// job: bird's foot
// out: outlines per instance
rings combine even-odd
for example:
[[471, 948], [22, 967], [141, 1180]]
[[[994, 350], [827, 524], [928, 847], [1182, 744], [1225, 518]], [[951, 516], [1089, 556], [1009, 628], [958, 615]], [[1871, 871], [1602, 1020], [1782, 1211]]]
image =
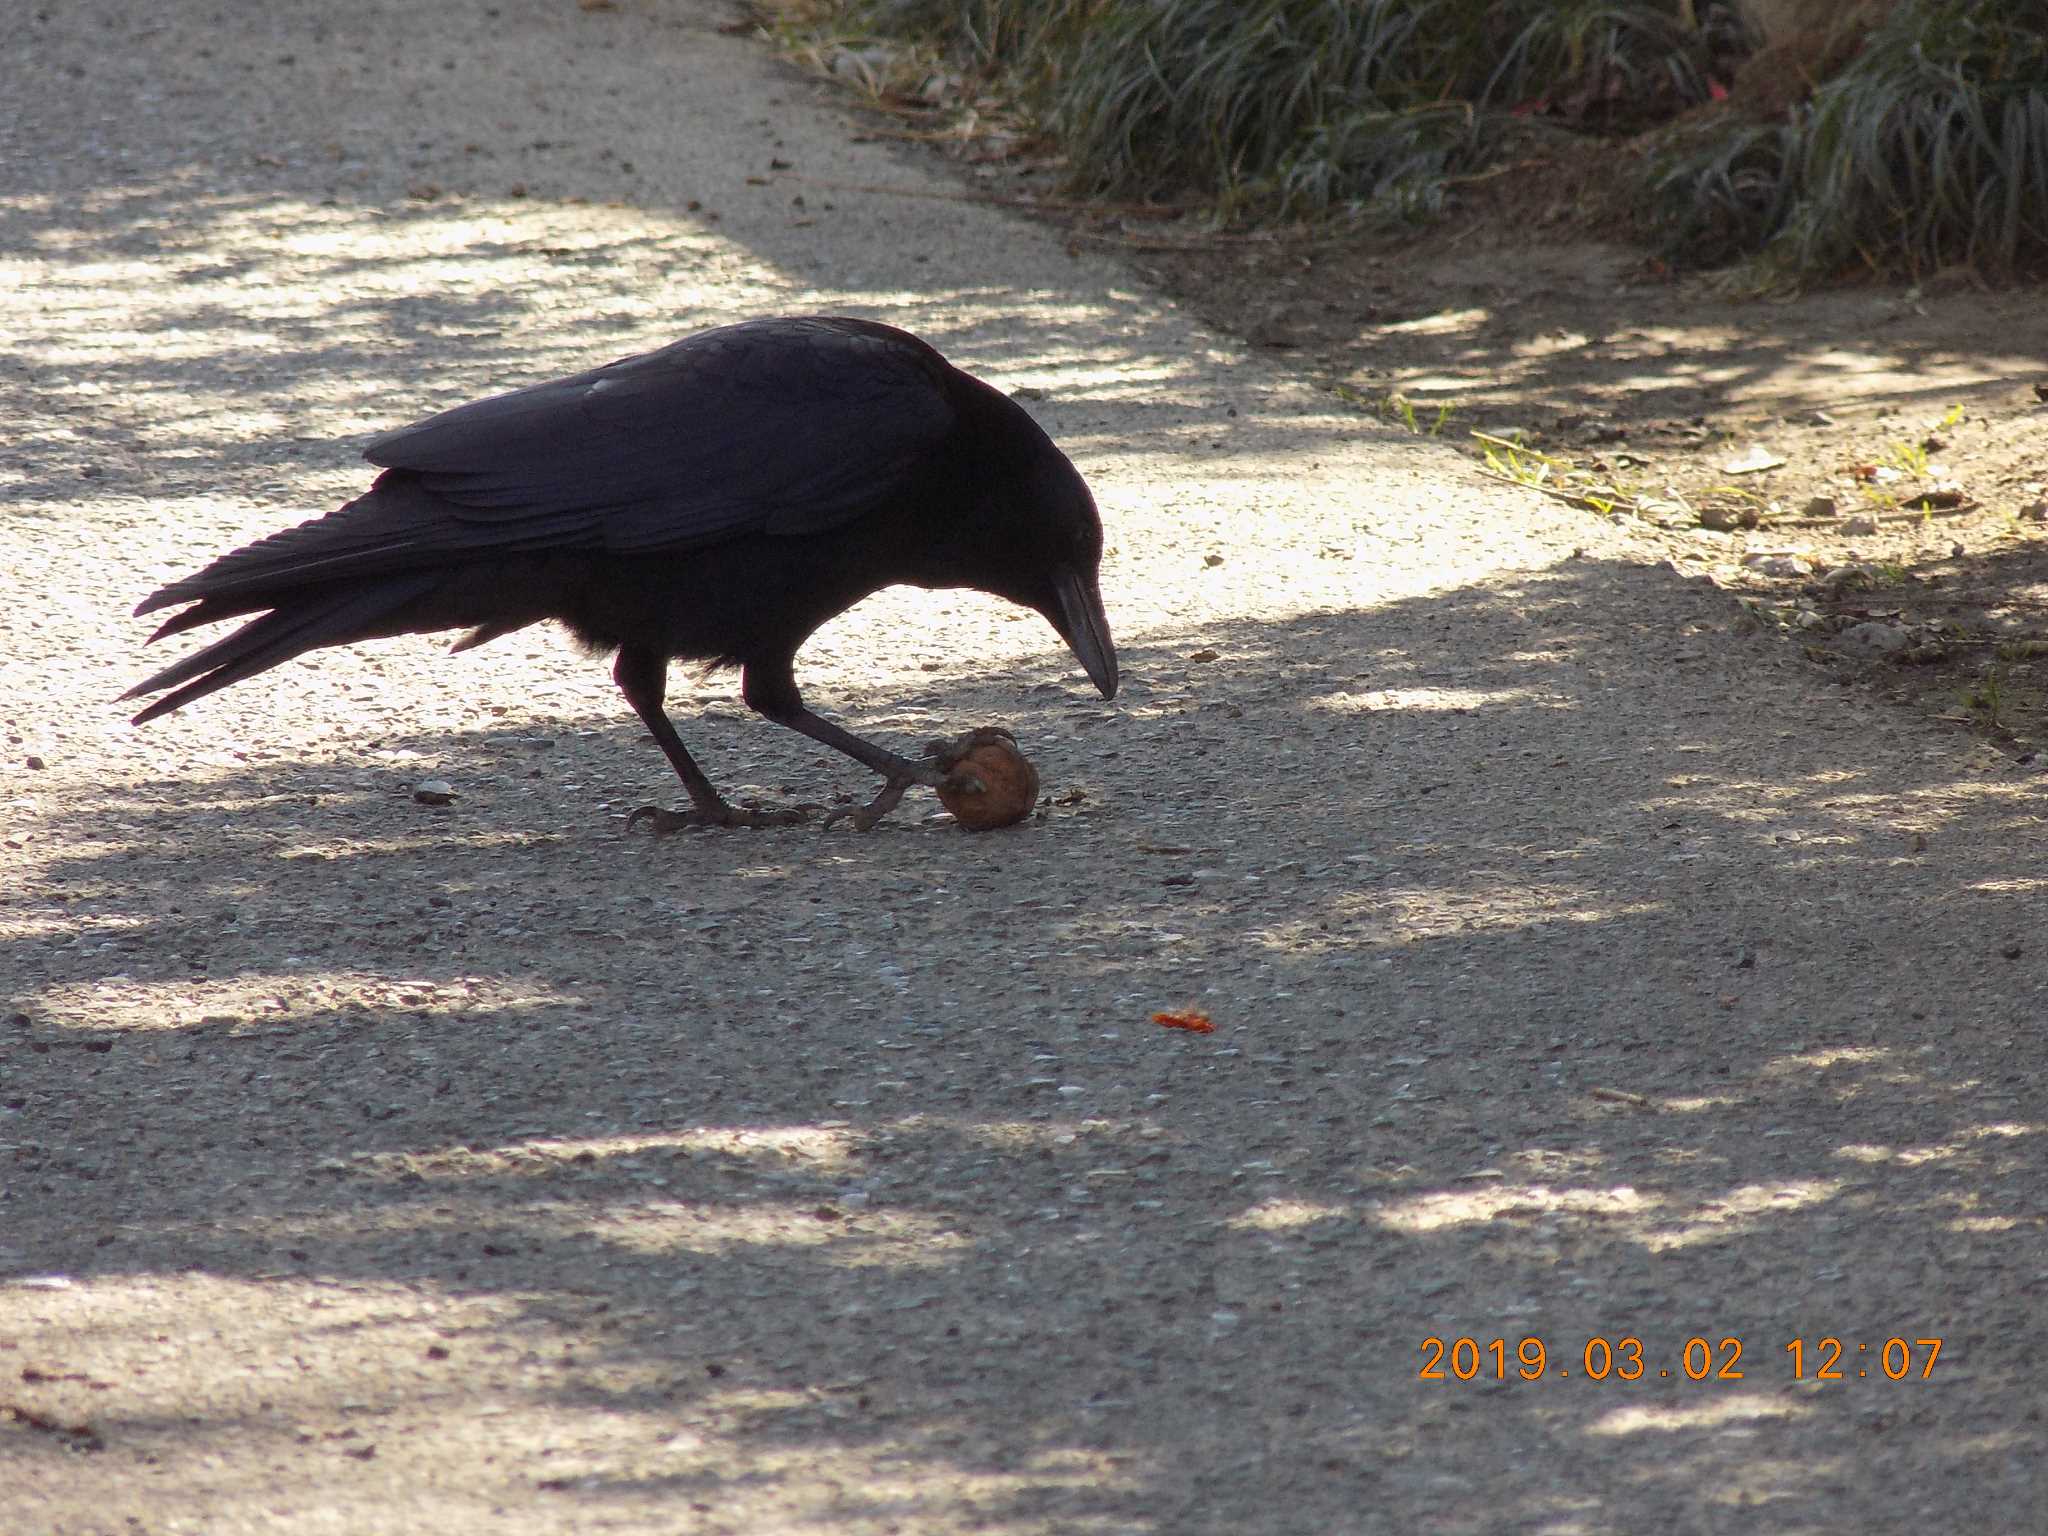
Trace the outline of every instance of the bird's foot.
[[838, 821], [847, 820], [860, 832], [869, 831], [898, 805], [909, 787], [924, 780], [915, 777], [899, 776], [889, 778], [873, 800], [864, 806], [839, 806], [826, 813], [820, 831], [829, 831]]
[[1016, 737], [1008, 729], [997, 726], [977, 727], [953, 737], [935, 739], [926, 745], [925, 758], [941, 769], [950, 772], [977, 748], [1003, 742], [1013, 749], [1017, 747]]
[[721, 801], [715, 806], [673, 811], [654, 805], [641, 806], [629, 815], [626, 830], [630, 833], [643, 817], [647, 819], [655, 836], [659, 837], [680, 831], [730, 827], [770, 828], [800, 825], [806, 822], [811, 811], [823, 808], [812, 805], [766, 809], [753, 806], [734, 806]]
[[947, 770], [951, 765], [938, 756], [938, 750], [945, 743], [933, 743], [927, 750], [931, 755], [921, 761], [898, 760], [903, 771], [890, 774], [878, 794], [865, 806], [844, 805], [828, 811], [821, 825], [821, 831], [828, 831], [841, 820], [849, 821], [858, 831], [867, 832], [896, 808], [910, 787], [920, 785], [935, 789], [948, 781]]

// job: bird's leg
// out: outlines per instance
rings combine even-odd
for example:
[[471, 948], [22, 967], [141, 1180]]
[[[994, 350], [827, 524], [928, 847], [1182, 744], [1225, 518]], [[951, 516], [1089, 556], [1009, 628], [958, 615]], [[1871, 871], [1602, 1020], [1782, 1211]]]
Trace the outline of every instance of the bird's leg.
[[804, 809], [764, 811], [735, 807], [724, 799], [691, 757], [663, 709], [668, 660], [658, 652], [629, 646], [620, 649], [614, 668], [615, 681], [678, 774], [693, 804], [690, 811], [674, 812], [652, 805], [637, 808], [628, 818], [628, 831], [645, 815], [657, 835], [688, 828], [722, 826], [770, 827], [800, 824], [807, 818]]
[[787, 663], [777, 667], [749, 664], [744, 675], [743, 691], [747, 704], [766, 717], [847, 755], [885, 777], [884, 787], [866, 807], [841, 807], [828, 812], [822, 826], [827, 829], [844, 817], [858, 829], [865, 832], [895, 808], [912, 784], [936, 788], [946, 776], [931, 760], [914, 761], [889, 752], [809, 710], [803, 703]]
[[935, 788], [946, 781], [946, 775], [933, 760], [912, 761], [868, 742], [806, 709], [800, 709], [797, 714], [781, 722], [823, 743], [835, 747], [884, 775], [885, 783], [872, 801], [861, 807], [839, 807], [827, 813], [822, 825], [825, 831], [842, 818], [851, 822], [858, 831], [868, 831], [895, 808], [913, 783]]

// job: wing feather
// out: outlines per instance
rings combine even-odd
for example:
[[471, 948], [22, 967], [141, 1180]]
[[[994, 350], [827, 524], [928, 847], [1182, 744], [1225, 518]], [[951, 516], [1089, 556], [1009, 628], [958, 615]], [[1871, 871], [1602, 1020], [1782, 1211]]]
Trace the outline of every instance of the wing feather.
[[466, 405], [373, 440], [365, 454], [375, 464], [409, 472], [464, 520], [502, 527], [519, 539], [554, 536], [619, 552], [685, 547], [745, 532], [802, 533], [837, 526], [887, 499], [952, 428], [956, 417], [946, 389], [950, 368], [924, 342], [873, 322], [804, 318], [749, 322], [717, 329], [578, 375]]
[[669, 346], [579, 374], [458, 407], [371, 440], [365, 457], [385, 470], [370, 492], [334, 512], [246, 546], [144, 600], [138, 614], [196, 599], [216, 599], [219, 614], [265, 606], [261, 595], [281, 588], [538, 551], [679, 552], [751, 533], [800, 536], [849, 523], [902, 493], [955, 427], [951, 367], [925, 342], [873, 321], [806, 316], [747, 322], [695, 334]]

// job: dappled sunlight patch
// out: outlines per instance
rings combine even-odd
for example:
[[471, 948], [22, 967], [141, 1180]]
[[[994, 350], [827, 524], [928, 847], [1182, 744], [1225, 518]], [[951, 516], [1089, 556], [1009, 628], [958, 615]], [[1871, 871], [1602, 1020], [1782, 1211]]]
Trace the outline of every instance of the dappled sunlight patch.
[[755, 1127], [710, 1127], [669, 1131], [579, 1136], [534, 1131], [494, 1143], [478, 1141], [426, 1149], [359, 1153], [334, 1168], [400, 1182], [428, 1178], [452, 1183], [484, 1177], [543, 1179], [584, 1171], [614, 1173], [657, 1192], [699, 1176], [707, 1166], [721, 1174], [740, 1172], [767, 1179], [799, 1178], [807, 1183], [800, 1196], [818, 1207], [813, 1181], [839, 1177], [858, 1171], [857, 1155], [878, 1133], [827, 1124]]
[[[756, 1186], [735, 1198], [692, 1199], [668, 1193], [669, 1178], [614, 1165], [605, 1171], [630, 1177], [589, 1198], [568, 1199], [546, 1194], [575, 1172], [559, 1158], [468, 1154], [454, 1148], [443, 1154], [362, 1156], [320, 1163], [313, 1172], [332, 1179], [370, 1176], [397, 1188], [431, 1180], [434, 1204], [415, 1198], [396, 1203], [355, 1203], [325, 1212], [289, 1212], [256, 1219], [160, 1224], [158, 1236], [192, 1242], [210, 1242], [234, 1233], [254, 1252], [300, 1252], [319, 1270], [324, 1256], [346, 1270], [349, 1254], [404, 1241], [415, 1254], [441, 1252], [503, 1258], [548, 1248], [586, 1254], [599, 1266], [617, 1259], [685, 1255], [806, 1254], [807, 1262], [854, 1269], [925, 1270], [949, 1267], [973, 1246], [971, 1241], [936, 1218], [900, 1209], [842, 1208], [810, 1192]], [[503, 1202], [507, 1177], [528, 1179], [511, 1204]], [[498, 1185], [466, 1200], [464, 1185]]]
[[1822, 1049], [1795, 1055], [1781, 1056], [1766, 1064], [1762, 1071], [1765, 1076], [1785, 1076], [1798, 1068], [1820, 1071], [1847, 1064], [1873, 1064], [1890, 1059], [1893, 1053], [1889, 1048], [1865, 1047], [1842, 1047]]
[[[642, 1507], [671, 1521], [680, 1495], [716, 1498], [721, 1516], [752, 1530], [838, 1529], [959, 1509], [985, 1513], [1059, 1488], [1097, 1500], [1130, 1494], [1156, 1474], [1146, 1455], [1042, 1441], [1001, 1471], [962, 1445], [962, 1421], [903, 1412], [888, 1385], [828, 1375], [794, 1385], [715, 1345], [659, 1341], [695, 1332], [688, 1310], [668, 1301], [621, 1307], [555, 1291], [491, 1291], [424, 1281], [281, 1275], [236, 1279], [188, 1271], [0, 1286], [0, 1323], [24, 1360], [49, 1370], [13, 1393], [91, 1434], [92, 1449], [146, 1461], [163, 1483], [150, 1503], [155, 1520], [195, 1530], [311, 1509], [349, 1529], [383, 1528], [400, 1487], [408, 1529], [476, 1531], [537, 1490], [578, 1527]], [[84, 1459], [29, 1460], [28, 1505], [92, 1470]], [[450, 1455], [473, 1460], [472, 1477], [450, 1478]], [[194, 1395], [194, 1355], [205, 1358], [204, 1393]], [[1084, 1514], [1066, 1527], [1094, 1529]]]
[[[1761, 849], [1781, 871], [1823, 870], [1853, 861], [1887, 866], [1925, 854], [1930, 833], [1977, 813], [1986, 802], [2013, 804], [2034, 794], [2025, 780], [1944, 773], [1937, 784], [1893, 794], [1845, 788], [1868, 779], [1864, 770], [1830, 769], [1779, 782], [1698, 770], [1682, 758], [1637, 805], [1648, 814], [1684, 819], [1685, 842], [1674, 858], [1682, 862], [1750, 859]], [[1725, 746], [1678, 744], [1672, 750], [1708, 768]], [[2003, 896], [2010, 893], [1996, 882], [1969, 886]]]
[[1545, 889], [1514, 885], [1500, 885], [1457, 891], [1438, 889], [1389, 890], [1384, 897], [1393, 926], [1413, 937], [1456, 930], [1513, 931], [1562, 924], [1602, 923], [1652, 915], [1664, 910], [1662, 902], [1591, 902], [1583, 891], [1572, 889]]
[[820, 1262], [841, 1267], [903, 1270], [947, 1267], [973, 1246], [970, 1240], [933, 1219], [898, 1210], [845, 1212], [829, 1206], [795, 1207], [784, 1205], [716, 1206], [690, 1202], [637, 1202], [611, 1208], [584, 1228], [610, 1246], [641, 1255], [680, 1253], [719, 1255], [749, 1251], [814, 1250]]
[[1665, 1433], [1709, 1429], [1768, 1421], [1792, 1421], [1809, 1416], [1811, 1408], [1787, 1401], [1780, 1395], [1757, 1392], [1736, 1392], [1705, 1397], [1676, 1406], [1634, 1404], [1617, 1408], [1586, 1425], [1587, 1435], [1618, 1437], [1654, 1432]]
[[1509, 1160], [1535, 1184], [1546, 1185], [1565, 1179], [1594, 1180], [1609, 1163], [1609, 1157], [1601, 1149], [1589, 1147], [1571, 1149], [1534, 1147], [1515, 1152]]
[[[32, 1290], [0, 1285], [0, 1310], [10, 1335], [44, 1358], [66, 1360], [88, 1377], [119, 1380], [120, 1392], [92, 1402], [104, 1433], [130, 1439], [116, 1427], [123, 1418], [140, 1425], [159, 1413], [181, 1428], [213, 1422], [243, 1434], [277, 1433], [289, 1439], [293, 1417], [348, 1406], [354, 1415], [391, 1413], [424, 1389], [417, 1373], [392, 1371], [382, 1350], [359, 1348], [364, 1336], [379, 1335], [415, 1361], [445, 1336], [443, 1329], [459, 1313], [463, 1329], [516, 1325], [522, 1302], [512, 1295], [467, 1295], [451, 1305], [409, 1283], [358, 1278], [339, 1283], [321, 1277], [293, 1275], [230, 1277], [189, 1268], [175, 1274], [147, 1273], [42, 1281]], [[219, 1378], [221, 1393], [207, 1419], [188, 1419], [181, 1369], [196, 1337], [211, 1340], [210, 1348], [239, 1364]]]
[[1895, 798], [1894, 811], [1900, 803], [1914, 807], [1913, 826], [1960, 821], [1975, 813], [1980, 804], [1991, 803], [2015, 806], [2031, 818], [2037, 813], [2040, 792], [2037, 779], [2027, 774], [2012, 774], [1998, 779], [1988, 775], [1968, 776], [1957, 770], [1942, 775], [1937, 782], [1925, 787], [1904, 790]]
[[1495, 707], [1512, 706], [1548, 709], [1575, 709], [1581, 707], [1581, 701], [1562, 694], [1529, 688], [1491, 689], [1411, 687], [1329, 692], [1310, 698], [1309, 705], [1337, 713], [1363, 713], [1386, 710], [1469, 712]]
[[1416, 319], [1391, 323], [1377, 328], [1385, 333], [1432, 336], [1444, 336], [1476, 331], [1491, 318], [1491, 311], [1485, 308], [1444, 309]]
[[1044, 1147], [1072, 1145], [1084, 1135], [1108, 1131], [1114, 1128], [1111, 1122], [1100, 1120], [1068, 1121], [1006, 1121], [972, 1119], [946, 1122], [952, 1131], [967, 1141], [1008, 1153], [1035, 1151]]
[[1843, 1186], [1837, 1181], [1809, 1180], [1739, 1188], [1685, 1210], [1675, 1206], [1667, 1195], [1626, 1186], [1568, 1188], [1491, 1181], [1471, 1189], [1439, 1191], [1404, 1201], [1387, 1201], [1373, 1209], [1373, 1220], [1397, 1231], [1420, 1234], [1480, 1226], [1497, 1220], [1570, 1219], [1624, 1223], [1617, 1229], [1652, 1253], [1724, 1239], [1770, 1218], [1817, 1205], [1836, 1196]]
[[[670, 1438], [660, 1480], [634, 1475], [621, 1448], [591, 1447], [580, 1456], [577, 1490], [670, 1513], [676, 1484], [699, 1484], [732, 1528], [770, 1533], [935, 1529], [934, 1521], [991, 1531], [1047, 1529], [1037, 1519], [1013, 1524], [1000, 1511], [1039, 1507], [1061, 1495], [1082, 1495], [1094, 1506], [1132, 1496], [1156, 1479], [1157, 1469], [1129, 1450], [1055, 1445], [1037, 1447], [1008, 1470], [994, 1470], [961, 1447], [970, 1420], [888, 1432], [851, 1386], [795, 1389], [737, 1388], [706, 1394], [694, 1418], [698, 1426]], [[1055, 1528], [1080, 1535], [1131, 1531], [1131, 1520], [1072, 1509], [1062, 1511]]]
[[1600, 924], [1648, 916], [1665, 910], [1659, 902], [1593, 900], [1585, 888], [1560, 880], [1545, 886], [1501, 884], [1454, 890], [1441, 887], [1407, 887], [1345, 892], [1306, 916], [1248, 928], [1245, 937], [1262, 948], [1294, 954], [1414, 944], [1446, 935], [1480, 932], [1524, 932], [1566, 925]]
[[1644, 1246], [1652, 1252], [1664, 1252], [1721, 1240], [1788, 1213], [1813, 1208], [1837, 1197], [1844, 1187], [1841, 1180], [1808, 1179], [1765, 1185], [1747, 1185], [1728, 1191], [1718, 1198], [1702, 1201], [1668, 1227], [1644, 1235]]
[[1373, 1214], [1379, 1224], [1406, 1233], [1421, 1234], [1486, 1223], [1504, 1217], [1525, 1219], [1546, 1216], [1620, 1217], [1646, 1215], [1663, 1206], [1662, 1197], [1647, 1196], [1627, 1185], [1606, 1189], [1554, 1189], [1541, 1185], [1496, 1184], [1470, 1190], [1448, 1191], [1381, 1205]]
[[[1087, 391], [1091, 397], [1105, 402], [1123, 399], [1148, 399], [1159, 386], [1183, 378], [1186, 365], [1178, 358], [1135, 354], [1104, 361], [1099, 354], [1070, 353], [1062, 357], [1045, 357], [1039, 365], [1054, 367], [1063, 392]], [[1007, 371], [1023, 371], [1035, 362], [1027, 353], [1021, 360], [1021, 366], [1013, 364]]]
[[[145, 1035], [201, 1028], [221, 1029], [231, 1034], [262, 1034], [281, 1026], [331, 1020], [343, 1014], [460, 1012], [465, 1018], [512, 1017], [578, 1005], [578, 996], [540, 983], [476, 976], [414, 978], [319, 967], [291, 968], [297, 956], [285, 955], [282, 969], [248, 970], [217, 979], [193, 977], [164, 984], [119, 973], [88, 981], [52, 983], [33, 995], [32, 1010], [40, 1026], [56, 1030], [111, 1029]], [[119, 933], [134, 921], [108, 919], [94, 932]]]
[[1740, 1107], [1746, 1101], [1739, 1095], [1694, 1095], [1668, 1097], [1656, 1101], [1659, 1108], [1666, 1111], [1681, 1113], [1700, 1113], [1720, 1109], [1730, 1109]]
[[1942, 1143], [1899, 1149], [1891, 1154], [1891, 1159], [1904, 1167], [1926, 1167], [1955, 1162], [1982, 1150], [1986, 1143], [2039, 1135], [2045, 1130], [2043, 1126], [2014, 1122], [2004, 1122], [1967, 1129]]
[[[288, 435], [338, 438], [394, 426], [392, 401], [418, 396], [419, 370], [403, 366], [419, 342], [459, 335], [472, 343], [460, 358], [439, 360], [431, 386], [468, 394], [486, 381], [504, 387], [608, 360], [595, 354], [590, 334], [517, 326], [517, 316], [545, 306], [552, 291], [585, 290], [593, 275], [614, 275], [619, 295], [606, 317], [628, 335], [658, 327], [665, 341], [677, 315], [721, 308], [732, 281], [745, 280], [766, 297], [787, 282], [741, 245], [685, 216], [666, 219], [645, 209], [573, 208], [534, 198], [407, 202], [372, 220], [355, 204], [127, 183], [97, 196], [118, 214], [175, 200], [178, 216], [143, 219], [155, 243], [143, 255], [101, 245], [105, 235], [77, 220], [93, 211], [37, 209], [42, 225], [28, 237], [34, 256], [7, 262], [0, 276], [17, 277], [40, 294], [34, 310], [24, 310], [0, 343], [49, 369], [94, 368], [101, 388], [125, 400], [161, 396], [162, 407], [141, 439], [160, 452], [224, 438]], [[195, 366], [224, 361], [239, 387], [195, 393], [184, 376]], [[436, 311], [394, 337], [391, 310], [430, 297]], [[602, 333], [594, 344], [613, 355], [631, 348]]]
[[842, 1127], [794, 1125], [759, 1127], [708, 1127], [675, 1131], [580, 1137], [550, 1136], [524, 1137], [491, 1148], [475, 1147], [470, 1150], [509, 1155], [531, 1153], [549, 1157], [587, 1160], [637, 1156], [649, 1153], [679, 1154], [714, 1153], [737, 1159], [800, 1162], [810, 1165], [838, 1167], [850, 1159], [854, 1147], [870, 1138]]
[[1292, 1230], [1330, 1220], [1344, 1219], [1351, 1214], [1348, 1208], [1334, 1203], [1299, 1199], [1275, 1198], [1264, 1201], [1226, 1220], [1223, 1225], [1233, 1230], [1274, 1232]]

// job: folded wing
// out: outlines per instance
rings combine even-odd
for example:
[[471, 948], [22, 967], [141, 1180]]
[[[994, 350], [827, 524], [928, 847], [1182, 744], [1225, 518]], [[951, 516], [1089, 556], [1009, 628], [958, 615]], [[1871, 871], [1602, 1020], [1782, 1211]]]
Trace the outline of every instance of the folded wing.
[[270, 605], [263, 594], [334, 580], [409, 572], [522, 552], [572, 550], [626, 554], [682, 551], [750, 533], [804, 534], [848, 523], [900, 494], [955, 427], [947, 364], [927, 345], [891, 327], [845, 318], [760, 320], [721, 328], [587, 372], [459, 407], [372, 440], [365, 457], [386, 469], [370, 492], [336, 512], [258, 541], [149, 596], [137, 613], [205, 598], [208, 618], [181, 614], [165, 631]]

